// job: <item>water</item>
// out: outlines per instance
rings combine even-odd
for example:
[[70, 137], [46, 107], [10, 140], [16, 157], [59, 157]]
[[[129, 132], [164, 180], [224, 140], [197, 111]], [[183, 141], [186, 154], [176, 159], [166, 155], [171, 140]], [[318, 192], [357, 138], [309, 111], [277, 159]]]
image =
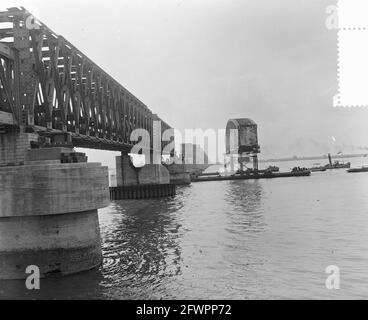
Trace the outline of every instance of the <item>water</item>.
[[[41, 281], [41, 290], [34, 292], [26, 291], [23, 281], [0, 281], [0, 298], [81, 299], [279, 299], [311, 298], [316, 299], [366, 298], [368, 293], [368, 173], [347, 174], [345, 169], [325, 172], [316, 172], [310, 177], [287, 178], [252, 181], [228, 181], [201, 183], [194, 183], [190, 186], [178, 188], [176, 196], [168, 199], [136, 201], [117, 201], [99, 212], [104, 261], [102, 269], [59, 279], [47, 279]], [[337, 265], [340, 269], [340, 290], [330, 291], [325, 286], [326, 275], [325, 270], [328, 265]], [[362, 159], [351, 159], [354, 165], [361, 165]], [[295, 164], [282, 163], [288, 168]]]

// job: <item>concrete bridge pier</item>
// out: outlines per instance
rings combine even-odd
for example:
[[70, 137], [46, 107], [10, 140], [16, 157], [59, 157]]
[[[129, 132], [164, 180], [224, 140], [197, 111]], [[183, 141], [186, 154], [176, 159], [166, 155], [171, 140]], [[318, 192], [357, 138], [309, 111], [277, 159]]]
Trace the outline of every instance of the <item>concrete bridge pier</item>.
[[174, 195], [176, 191], [175, 185], [170, 183], [170, 175], [166, 167], [160, 164], [147, 164], [140, 168], [134, 167], [129, 155], [122, 153], [122, 155], [116, 157], [116, 173], [117, 187], [110, 188], [110, 195], [112, 200], [129, 199], [133, 199], [154, 198], [170, 196]]
[[100, 233], [97, 209], [107, 206], [109, 202], [108, 181], [108, 169], [97, 163], [87, 163], [84, 156], [76, 153], [70, 148], [60, 148], [30, 149], [30, 142], [38, 140], [35, 134], [20, 133], [0, 134], [0, 279], [23, 279], [29, 276], [25, 273], [27, 266], [34, 265], [38, 266], [42, 277], [54, 275], [67, 275], [94, 268], [100, 265], [102, 261]]
[[192, 171], [184, 164], [172, 164], [167, 167], [169, 171], [171, 184], [172, 183], [178, 185], [187, 185], [191, 184], [191, 177]]
[[171, 183], [173, 183], [177, 185], [187, 185], [191, 183], [192, 177], [196, 177], [202, 174], [209, 166], [208, 164], [174, 164], [176, 163], [169, 165], [168, 168], [170, 175], [170, 179]]

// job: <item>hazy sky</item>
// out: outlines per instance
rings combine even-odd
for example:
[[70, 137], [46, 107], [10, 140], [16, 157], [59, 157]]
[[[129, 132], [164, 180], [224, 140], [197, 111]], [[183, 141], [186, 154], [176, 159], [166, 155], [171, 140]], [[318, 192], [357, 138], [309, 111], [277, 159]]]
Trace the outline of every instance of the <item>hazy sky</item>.
[[368, 145], [367, 109], [332, 108], [332, 98], [337, 92], [337, 32], [325, 28], [326, 6], [336, 4], [334, 0], [126, 0], [84, 1], [80, 0], [48, 1], [13, 1], [1, 0], [1, 8], [7, 8], [18, 4], [24, 6], [57, 33], [61, 34], [104, 69], [172, 126], [181, 130], [188, 128], [224, 128], [228, 119], [249, 117], [258, 123], [261, 148], [263, 157], [325, 154], [329, 152], [363, 152]]

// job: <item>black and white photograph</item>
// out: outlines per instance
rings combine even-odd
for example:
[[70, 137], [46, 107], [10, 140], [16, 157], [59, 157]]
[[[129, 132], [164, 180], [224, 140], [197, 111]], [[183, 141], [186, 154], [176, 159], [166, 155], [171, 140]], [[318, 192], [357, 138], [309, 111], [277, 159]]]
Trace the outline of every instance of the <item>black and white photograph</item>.
[[[234, 310], [232, 301], [275, 300], [365, 300], [368, 296], [368, 2], [363, 0], [184, 0], [0, 0], [0, 300], [81, 300], [136, 301], [129, 307], [139, 319], [206, 315], [230, 317]], [[175, 307], [164, 302], [181, 301]]]

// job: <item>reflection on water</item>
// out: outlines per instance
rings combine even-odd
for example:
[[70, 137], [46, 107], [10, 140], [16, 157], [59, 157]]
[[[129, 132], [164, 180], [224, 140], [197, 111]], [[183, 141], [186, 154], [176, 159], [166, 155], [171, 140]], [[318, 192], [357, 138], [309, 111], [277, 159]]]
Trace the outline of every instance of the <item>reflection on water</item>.
[[[309, 177], [248, 181], [229, 181], [198, 183], [178, 188], [176, 196], [166, 199], [117, 201], [99, 213], [103, 250], [103, 265], [99, 270], [57, 279], [46, 279], [41, 281], [41, 290], [34, 292], [25, 290], [24, 281], [0, 281], [0, 298], [79, 299], [180, 299], [321, 298], [364, 298], [368, 292], [368, 273], [365, 268], [368, 257], [368, 199], [366, 192], [368, 185], [368, 174], [347, 174], [344, 170], [322, 173], [316, 173]], [[325, 268], [332, 264], [340, 266], [341, 275], [341, 288], [338, 292], [325, 289]]]
[[243, 182], [238, 180], [236, 181], [230, 181], [228, 187], [225, 192], [225, 200], [232, 208], [226, 213], [228, 218], [228, 229], [230, 233], [239, 232], [239, 233], [248, 232], [260, 232], [264, 229], [265, 225], [262, 212], [262, 196], [263, 198], [262, 186], [259, 180], [253, 181], [249, 181]]
[[118, 294], [120, 298], [148, 298], [159, 293], [159, 286], [172, 277], [180, 274], [181, 249], [178, 241], [180, 225], [176, 220], [175, 213], [180, 207], [180, 203], [164, 200], [148, 200], [146, 201], [134, 201], [116, 202], [110, 207], [111, 217], [108, 225], [102, 226], [104, 265], [102, 271], [104, 278], [102, 284], [114, 298]]
[[112, 203], [110, 207], [100, 212], [100, 225], [102, 238], [103, 266], [98, 270], [81, 273], [63, 278], [45, 279], [41, 280], [41, 291], [29, 291], [25, 289], [24, 281], [0, 281], [0, 298], [52, 299], [94, 299], [99, 298], [108, 299], [113, 298], [117, 299], [154, 298], [159, 292], [159, 286], [174, 276], [180, 274], [180, 267], [181, 251], [177, 240], [181, 225], [177, 221], [175, 215], [182, 205], [180, 200], [168, 199], [137, 201], [133, 200], [127, 201], [119, 201]]

